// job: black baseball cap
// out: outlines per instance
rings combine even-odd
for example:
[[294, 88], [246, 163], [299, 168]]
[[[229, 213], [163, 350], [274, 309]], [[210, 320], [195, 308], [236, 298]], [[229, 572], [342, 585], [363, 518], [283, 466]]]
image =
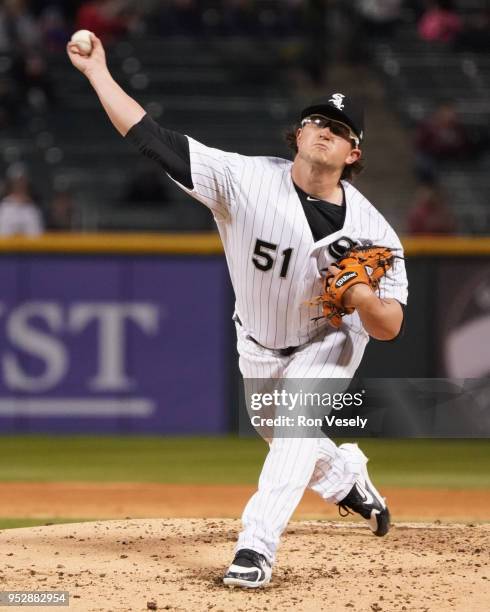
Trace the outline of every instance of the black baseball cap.
[[319, 114], [335, 120], [341, 121], [350, 127], [356, 136], [362, 141], [364, 136], [364, 110], [362, 102], [358, 99], [346, 94], [340, 93], [332, 93], [331, 95], [314, 100], [310, 105], [301, 111], [301, 121], [306, 117], [316, 114]]

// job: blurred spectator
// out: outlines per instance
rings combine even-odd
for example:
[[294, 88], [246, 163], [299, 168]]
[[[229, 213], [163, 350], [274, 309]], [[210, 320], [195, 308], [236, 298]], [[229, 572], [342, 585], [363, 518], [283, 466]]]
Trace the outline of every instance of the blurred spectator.
[[139, 166], [127, 185], [126, 192], [123, 197], [123, 204], [127, 206], [138, 204], [148, 206], [162, 207], [169, 202], [167, 188], [162, 178], [162, 173], [156, 168], [144, 163]]
[[10, 166], [7, 171], [5, 195], [0, 202], [0, 235], [5, 236], [24, 234], [27, 235], [37, 235], [43, 232], [43, 223], [41, 214], [33, 199], [26, 170], [23, 164], [15, 163]]
[[401, 11], [404, 0], [354, 0], [350, 2], [340, 3], [339, 8], [342, 15], [342, 21], [347, 31], [347, 60], [354, 64], [363, 63], [370, 59], [372, 51], [371, 47], [373, 42], [381, 39], [392, 38], [401, 19]]
[[40, 27], [44, 41], [44, 46], [49, 51], [64, 51], [67, 43], [70, 37], [68, 25], [59, 6], [48, 5], [42, 12], [39, 18]]
[[71, 231], [75, 228], [77, 220], [77, 211], [72, 192], [66, 188], [56, 190], [54, 194], [48, 209], [47, 222], [47, 229], [51, 231]]
[[40, 43], [41, 38], [39, 28], [33, 15], [29, 12], [26, 0], [4, 0], [0, 6], [0, 51], [7, 52], [21, 52], [26, 49], [37, 47]]
[[421, 179], [436, 175], [438, 162], [443, 161], [469, 158], [471, 151], [469, 134], [457, 115], [454, 104], [448, 101], [441, 103], [429, 117], [418, 125], [415, 138], [416, 156], [416, 171]]
[[74, 30], [82, 29], [86, 29], [93, 32], [105, 43], [112, 43], [128, 31], [131, 21], [131, 15], [129, 11], [129, 7], [131, 3], [120, 0], [92, 0], [81, 5], [77, 13]]
[[47, 64], [43, 56], [38, 53], [29, 53], [22, 58], [16, 65], [15, 75], [23, 102], [29, 105], [30, 109], [41, 112], [45, 111], [55, 103], [55, 97], [54, 88], [48, 70]]
[[363, 25], [368, 35], [380, 37], [392, 35], [396, 26], [400, 22], [403, 0], [357, 0], [356, 4], [358, 13], [361, 17]]
[[78, 11], [81, 5], [85, 4], [88, 0], [30, 0], [33, 12], [39, 16], [41, 16], [48, 7], [53, 7], [57, 10], [61, 10], [65, 22], [70, 24], [73, 26]]
[[418, 27], [419, 36], [424, 40], [431, 42], [439, 41], [445, 43], [450, 43], [454, 41], [462, 29], [462, 22], [461, 17], [457, 14], [453, 8], [451, 0], [438, 0], [431, 3], [429, 8], [422, 16], [419, 22]]
[[438, 185], [433, 181], [427, 181], [420, 184], [416, 192], [414, 200], [408, 215], [407, 224], [407, 231], [411, 234], [451, 234], [455, 232], [456, 228], [456, 222], [449, 208], [445, 197]]

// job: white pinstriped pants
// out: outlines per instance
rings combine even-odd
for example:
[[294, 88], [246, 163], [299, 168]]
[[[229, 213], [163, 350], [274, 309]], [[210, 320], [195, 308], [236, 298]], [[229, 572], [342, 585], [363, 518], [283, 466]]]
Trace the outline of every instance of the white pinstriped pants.
[[[328, 438], [278, 438], [273, 438], [259, 478], [258, 489], [246, 505], [242, 517], [243, 527], [235, 549], [249, 548], [263, 554], [270, 562], [274, 562], [281, 535], [308, 486], [327, 501], [334, 503], [341, 501], [350, 491], [366, 460], [361, 451], [354, 452], [349, 444], [338, 447]], [[244, 378], [352, 378], [362, 358], [367, 340], [356, 336], [356, 342], [352, 342], [352, 337], [339, 329], [336, 341], [322, 337], [305, 345], [288, 357], [282, 356], [276, 351], [263, 348], [247, 338], [243, 328], [237, 324], [238, 347], [240, 369]]]

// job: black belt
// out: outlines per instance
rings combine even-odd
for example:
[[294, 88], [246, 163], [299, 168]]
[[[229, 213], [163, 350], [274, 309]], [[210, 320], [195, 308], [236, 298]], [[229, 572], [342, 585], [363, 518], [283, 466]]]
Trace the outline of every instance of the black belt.
[[[294, 353], [298, 346], [292, 346], [279, 349], [272, 349], [263, 345], [250, 335], [245, 336], [257, 345], [267, 350], [271, 350], [276, 351], [279, 355], [288, 357]], [[239, 325], [243, 327], [243, 325], [240, 319], [236, 313], [233, 318]]]

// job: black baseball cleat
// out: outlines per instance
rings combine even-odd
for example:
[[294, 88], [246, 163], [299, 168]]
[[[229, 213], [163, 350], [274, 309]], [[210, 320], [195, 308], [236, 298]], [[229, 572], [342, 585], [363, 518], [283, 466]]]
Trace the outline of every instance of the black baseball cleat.
[[271, 580], [272, 571], [271, 566], [263, 555], [250, 549], [239, 549], [231, 565], [223, 578], [223, 583], [230, 587], [237, 586], [247, 588], [256, 588], [264, 586]]
[[[362, 475], [357, 480], [348, 494], [342, 501], [338, 503], [340, 516], [346, 516], [353, 513], [359, 514], [367, 521], [370, 528], [376, 536], [383, 536], [387, 534], [390, 528], [390, 514], [384, 499], [375, 488], [369, 477], [366, 466], [364, 466]], [[340, 513], [342, 509], [345, 514]]]

